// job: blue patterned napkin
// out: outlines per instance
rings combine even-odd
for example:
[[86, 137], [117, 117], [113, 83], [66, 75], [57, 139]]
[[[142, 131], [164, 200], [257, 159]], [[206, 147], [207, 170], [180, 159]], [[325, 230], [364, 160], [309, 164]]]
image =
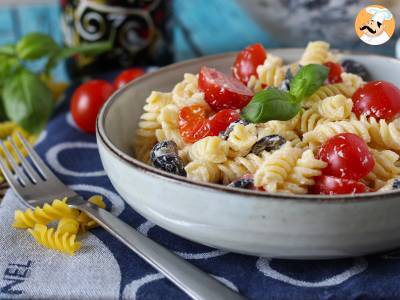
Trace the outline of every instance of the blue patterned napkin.
[[[292, 261], [240, 255], [214, 249], [187, 241], [168, 232], [146, 220], [128, 206], [114, 190], [105, 174], [100, 161], [94, 136], [85, 134], [78, 130], [74, 124], [68, 111], [68, 102], [58, 110], [35, 148], [62, 181], [86, 197], [96, 194], [104, 195], [107, 208], [133, 227], [176, 253], [248, 298], [255, 299], [400, 299], [400, 251], [371, 257], [323, 261]], [[141, 259], [101, 228], [95, 229], [81, 237], [83, 248], [72, 257], [42, 247], [36, 244], [28, 232], [11, 228], [14, 210], [23, 207], [12, 191], [8, 191], [0, 207], [0, 299], [42, 298], [99, 299], [187, 299], [188, 297]]]

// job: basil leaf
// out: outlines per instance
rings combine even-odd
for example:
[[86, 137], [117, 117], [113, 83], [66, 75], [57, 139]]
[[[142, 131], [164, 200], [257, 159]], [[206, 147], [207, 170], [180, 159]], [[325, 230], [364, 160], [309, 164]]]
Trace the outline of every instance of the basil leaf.
[[317, 64], [310, 64], [301, 68], [293, 79], [290, 84], [290, 88], [289, 93], [296, 98], [299, 103], [305, 98], [310, 96], [316, 92], [328, 77], [329, 69], [323, 65]]
[[266, 122], [272, 120], [288, 120], [294, 117], [299, 111], [301, 107], [300, 103], [297, 102], [293, 96], [286, 92], [280, 90], [276, 88], [268, 88], [268, 89], [261, 91], [254, 95], [252, 99], [246, 107], [242, 110], [241, 115], [242, 118], [253, 123], [261, 123]]
[[46, 124], [52, 112], [53, 104], [51, 93], [49, 89], [36, 75], [25, 69], [23, 69], [5, 82], [2, 94], [4, 106], [7, 117], [11, 120], [16, 122], [29, 132], [36, 133], [40, 132]]
[[16, 50], [18, 55], [21, 59], [28, 60], [33, 60], [41, 58], [49, 55], [55, 52], [59, 51], [59, 47], [55, 41], [49, 36], [45, 34], [39, 33], [29, 33], [20, 39], [16, 46]]
[[9, 44], [5, 44], [7, 45], [0, 46], [0, 57], [15, 57], [16, 55], [16, 51], [14, 45]]

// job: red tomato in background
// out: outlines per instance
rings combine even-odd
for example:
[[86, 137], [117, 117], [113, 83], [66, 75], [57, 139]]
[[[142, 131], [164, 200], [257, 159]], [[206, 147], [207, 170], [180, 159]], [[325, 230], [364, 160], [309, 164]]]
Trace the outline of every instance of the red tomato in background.
[[329, 68], [328, 81], [328, 82], [332, 84], [334, 83], [338, 83], [342, 82], [341, 75], [341, 74], [343, 71], [343, 69], [341, 65], [333, 62], [327, 62], [323, 65]]
[[346, 179], [339, 178], [331, 176], [319, 176], [314, 178], [315, 182], [314, 186], [311, 187], [311, 192], [314, 194], [323, 194], [330, 195], [343, 194], [347, 194], [364, 193], [369, 192], [368, 187], [364, 184], [360, 182], [354, 180]]
[[236, 110], [226, 109], [222, 110], [207, 119], [208, 113], [204, 107], [200, 105], [193, 105], [191, 106], [184, 107], [180, 110], [179, 119], [179, 124], [180, 134], [186, 143], [193, 143], [207, 136], [217, 136], [220, 132], [225, 130], [230, 124], [240, 118], [240, 114]]
[[234, 76], [246, 85], [252, 75], [258, 76], [256, 70], [259, 65], [263, 64], [267, 57], [267, 53], [265, 49], [260, 43], [250, 45], [240, 52], [237, 56], [233, 66], [232, 71]]
[[249, 89], [240, 81], [233, 77], [220, 72], [215, 69], [206, 67], [205, 66], [201, 68], [199, 75], [198, 84], [199, 88], [204, 94], [206, 101], [215, 112], [224, 109], [240, 109], [248, 104], [253, 96], [253, 92]]
[[116, 78], [114, 81], [114, 85], [117, 90], [131, 81], [145, 74], [145, 72], [143, 69], [139, 68], [133, 68], [121, 72]]
[[95, 133], [95, 128], [96, 118], [102, 106], [115, 90], [113, 85], [103, 80], [91, 80], [84, 83], [76, 89], [73, 95], [70, 107], [73, 119], [80, 129], [88, 133]]
[[369, 150], [367, 145], [364, 140], [352, 133], [342, 133], [331, 138], [322, 145], [317, 154], [318, 158], [328, 163], [328, 166], [322, 170], [323, 175], [328, 175], [344, 179], [358, 180], [364, 177], [373, 169], [375, 162], [373, 157]]
[[384, 81], [370, 81], [363, 86], [356, 90], [352, 97], [353, 103], [353, 112], [359, 117], [363, 114], [369, 117], [374, 117], [378, 119], [384, 119], [387, 121], [391, 121], [400, 115], [400, 89], [391, 83]]

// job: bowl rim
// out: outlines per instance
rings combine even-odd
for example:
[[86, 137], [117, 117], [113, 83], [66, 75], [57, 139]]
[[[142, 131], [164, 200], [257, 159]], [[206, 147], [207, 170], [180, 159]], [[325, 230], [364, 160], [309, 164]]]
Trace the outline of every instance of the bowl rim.
[[[112, 143], [105, 130], [105, 122], [108, 112], [113, 104], [126, 90], [132, 86], [140, 85], [144, 81], [153, 76], [186, 66], [203, 62], [209, 63], [213, 61], [230, 56], [235, 57], [238, 52], [234, 51], [214, 55], [210, 55], [191, 59], [171, 64], [160, 68], [153, 72], [149, 72], [134, 81], [127, 84], [113, 93], [102, 107], [96, 119], [96, 129], [97, 143], [102, 143], [111, 153], [115, 157], [122, 162], [149, 175], [172, 183], [185, 185], [194, 188], [231, 194], [252, 196], [263, 201], [275, 199], [309, 203], [341, 203], [345, 202], [360, 203], [386, 199], [391, 199], [395, 196], [400, 195], [400, 190], [396, 191], [378, 192], [354, 194], [336, 195], [289, 194], [264, 192], [234, 188], [219, 184], [211, 183], [197, 182], [181, 176], [176, 175], [157, 169], [138, 160], [120, 150], [117, 146]], [[346, 50], [334, 50], [341, 54], [368, 56], [382, 58], [392, 60], [397, 63], [400, 63], [398, 59], [382, 55]], [[271, 52], [286, 51], [303, 51], [305, 48], [271, 48]]]

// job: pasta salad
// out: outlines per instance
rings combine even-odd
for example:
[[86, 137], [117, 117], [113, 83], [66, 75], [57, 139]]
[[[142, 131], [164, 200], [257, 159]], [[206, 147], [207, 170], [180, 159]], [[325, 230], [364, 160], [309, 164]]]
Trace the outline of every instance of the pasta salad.
[[361, 64], [352, 60], [340, 61], [339, 57], [330, 51], [329, 43], [321, 41], [309, 42], [298, 62], [285, 65], [282, 58], [268, 53], [261, 44], [250, 45], [238, 54], [232, 68], [232, 74], [226, 74], [204, 65], [197, 74], [184, 74], [184, 78], [168, 93], [154, 91], [148, 96], [138, 127], [134, 145], [136, 158], [159, 169], [197, 181], [223, 184], [237, 188], [293, 194], [343, 194], [362, 193], [395, 189], [400, 188], [400, 159], [400, 90], [392, 83], [380, 80], [370, 81], [368, 70]]

